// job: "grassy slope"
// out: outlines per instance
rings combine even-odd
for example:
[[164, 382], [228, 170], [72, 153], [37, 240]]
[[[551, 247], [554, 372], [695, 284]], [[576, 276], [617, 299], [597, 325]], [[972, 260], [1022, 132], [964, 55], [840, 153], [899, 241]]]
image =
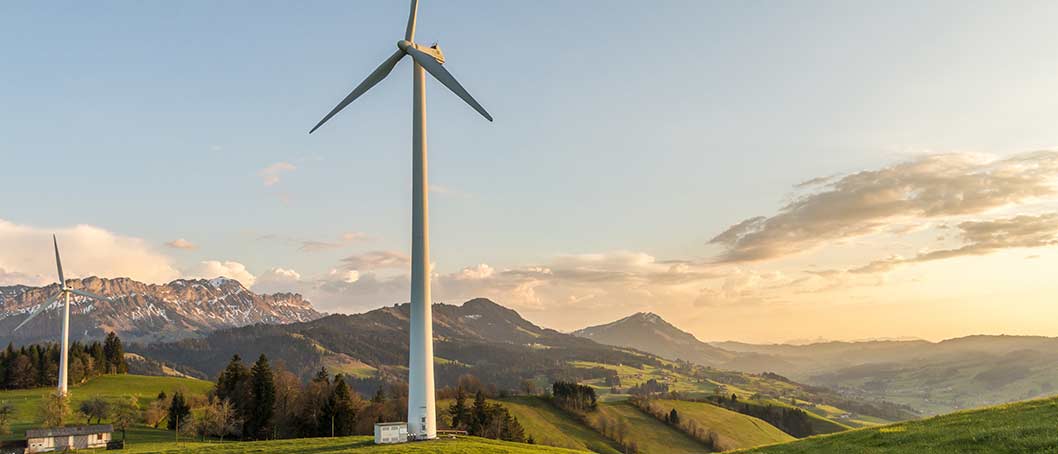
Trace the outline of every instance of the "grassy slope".
[[751, 450], [744, 453], [769, 454], [822, 453], [877, 454], [918, 453], [925, 454], [958, 453], [1031, 453], [1035, 454], [1058, 453], [1058, 432], [1055, 421], [1058, 421], [1058, 398], [1048, 398], [967, 411], [886, 426], [860, 429], [839, 434], [813, 437], [795, 442]]
[[242, 454], [257, 453], [280, 454], [341, 454], [345, 453], [362, 454], [384, 454], [409, 453], [430, 454], [434, 453], [457, 454], [531, 454], [535, 453], [572, 454], [585, 452], [560, 448], [505, 442], [471, 437], [389, 445], [374, 445], [372, 436], [355, 436], [351, 437], [299, 439], [255, 442], [239, 442], [211, 443], [189, 442], [184, 443], [162, 442], [131, 445], [124, 453], [193, 454]]
[[[129, 375], [108, 375], [93, 378], [84, 384], [70, 388], [71, 407], [75, 412], [79, 403], [89, 397], [98, 396], [110, 399], [130, 395], [136, 396], [142, 405], [155, 398], [161, 390], [171, 395], [173, 391], [182, 390], [194, 394], [205, 394], [213, 386], [211, 382], [194, 379], [174, 377], [160, 377]], [[0, 401], [7, 401], [15, 405], [16, 411], [11, 434], [0, 436], [0, 439], [21, 439], [25, 430], [37, 426], [38, 412], [41, 400], [55, 389], [50, 387], [25, 390], [8, 390], [0, 391]], [[71, 423], [83, 423], [82, 419], [72, 418]]]
[[676, 409], [682, 420], [693, 420], [719, 435], [720, 445], [727, 449], [737, 449], [791, 441], [796, 439], [764, 421], [707, 403], [669, 400], [656, 400], [655, 403], [662, 409]]
[[502, 403], [518, 420], [525, 430], [527, 435], [531, 435], [537, 444], [584, 450], [607, 454], [617, 454], [621, 452], [613, 447], [610, 442], [597, 432], [537, 397], [512, 397], [502, 399]]
[[707, 452], [704, 446], [680, 431], [660, 422], [636, 408], [626, 401], [606, 402], [599, 403], [598, 410], [589, 415], [589, 419], [594, 423], [601, 414], [619, 420], [624, 419], [628, 427], [627, 437], [636, 443], [641, 454], [665, 454], [698, 453]]

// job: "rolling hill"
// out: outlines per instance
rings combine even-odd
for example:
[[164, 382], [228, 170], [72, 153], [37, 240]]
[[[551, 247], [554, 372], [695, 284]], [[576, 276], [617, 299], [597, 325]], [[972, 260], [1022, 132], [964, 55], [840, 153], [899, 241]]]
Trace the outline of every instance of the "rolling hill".
[[662, 409], [676, 409], [682, 421], [693, 420], [700, 426], [706, 427], [717, 435], [717, 445], [725, 450], [744, 448], [791, 441], [796, 439], [762, 420], [713, 405], [708, 403], [671, 400], [655, 400], [655, 404]]
[[798, 441], [738, 452], [746, 454], [786, 454], [869, 453], [874, 454], [935, 453], [980, 453], [984, 454], [1025, 453], [1041, 454], [1058, 452], [1058, 433], [1055, 429], [1055, 422], [1058, 418], [1058, 398], [1047, 398], [959, 412], [920, 420], [873, 428], [866, 428], [830, 435], [812, 437]]
[[604, 454], [618, 454], [622, 453], [611, 442], [594, 430], [548, 403], [537, 397], [518, 396], [500, 399], [500, 401], [520, 423], [524, 428], [527, 435], [531, 435], [537, 444], [583, 450]]

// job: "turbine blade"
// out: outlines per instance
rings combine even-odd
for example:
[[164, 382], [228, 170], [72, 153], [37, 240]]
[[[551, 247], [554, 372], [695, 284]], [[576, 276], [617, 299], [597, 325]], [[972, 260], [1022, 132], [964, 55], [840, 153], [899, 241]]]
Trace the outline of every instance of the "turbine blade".
[[362, 82], [324, 117], [317, 125], [310, 130], [310, 134], [316, 130], [331, 118], [360, 96], [386, 77], [404, 55], [404, 50], [398, 50], [380, 65]]
[[103, 296], [94, 294], [86, 291], [75, 289], [68, 289], [69, 292], [79, 295], [94, 299], [101, 301], [109, 302], [113, 302], [111, 299]]
[[56, 262], [58, 274], [59, 282], [61, 287], [65, 287], [65, 282], [61, 264], [61, 262], [57, 245], [57, 239], [53, 233], [53, 242], [55, 253]]
[[416, 23], [417, 10], [418, 0], [411, 0], [411, 5], [409, 17], [406, 30], [405, 39], [407, 41], [412, 42], [414, 39]]
[[435, 57], [418, 49], [413, 46], [409, 46], [406, 50], [409, 55], [428, 72], [436, 79], [448, 88], [488, 120], [493, 121], [492, 117], [462, 86], [443, 66]]
[[29, 317], [24, 320], [17, 326], [11, 331], [14, 332], [18, 330], [25, 325], [30, 321], [41, 313], [42, 313], [45, 308], [56, 300], [56, 298], [62, 294], [62, 292], [59, 292], [49, 298], [45, 302], [41, 304], [33, 311]]

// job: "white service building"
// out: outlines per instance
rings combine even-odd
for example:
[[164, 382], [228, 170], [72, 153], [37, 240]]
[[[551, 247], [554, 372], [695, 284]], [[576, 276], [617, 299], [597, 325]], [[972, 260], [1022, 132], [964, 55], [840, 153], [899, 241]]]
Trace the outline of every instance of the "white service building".
[[389, 423], [376, 423], [374, 427], [374, 440], [375, 444], [383, 444], [402, 443], [408, 441], [408, 427], [406, 422], [391, 422]]
[[31, 429], [26, 431], [27, 447], [26, 453], [34, 453], [96, 448], [105, 448], [111, 439], [112, 425], [97, 425], [64, 427], [41, 429]]

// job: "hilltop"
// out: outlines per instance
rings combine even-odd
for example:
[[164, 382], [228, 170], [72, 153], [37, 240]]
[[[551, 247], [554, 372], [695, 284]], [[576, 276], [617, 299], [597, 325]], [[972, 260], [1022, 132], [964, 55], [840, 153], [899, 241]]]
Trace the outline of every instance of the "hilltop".
[[677, 328], [656, 314], [640, 312], [607, 324], [593, 326], [574, 331], [573, 335], [590, 339], [605, 344], [633, 348], [671, 359], [682, 359], [704, 365], [719, 366], [735, 359], [738, 354], [701, 342], [693, 335]]
[[[97, 301], [78, 296], [71, 297], [71, 340], [102, 338], [107, 332], [114, 331], [127, 341], [138, 342], [170, 341], [200, 336], [219, 329], [263, 323], [280, 324], [313, 320], [322, 316], [301, 295], [288, 293], [266, 295], [253, 293], [236, 280], [220, 277], [212, 279], [180, 279], [161, 285], [141, 283], [127, 278], [105, 278], [89, 277], [82, 279], [68, 279], [66, 283], [70, 288], [81, 289], [108, 297], [114, 302]], [[0, 287], [0, 338], [0, 342], [29, 343], [54, 340], [61, 321], [61, 303], [53, 303], [41, 314], [17, 332], [11, 332], [33, 310], [60, 289], [57, 283], [42, 287], [20, 285]]]

